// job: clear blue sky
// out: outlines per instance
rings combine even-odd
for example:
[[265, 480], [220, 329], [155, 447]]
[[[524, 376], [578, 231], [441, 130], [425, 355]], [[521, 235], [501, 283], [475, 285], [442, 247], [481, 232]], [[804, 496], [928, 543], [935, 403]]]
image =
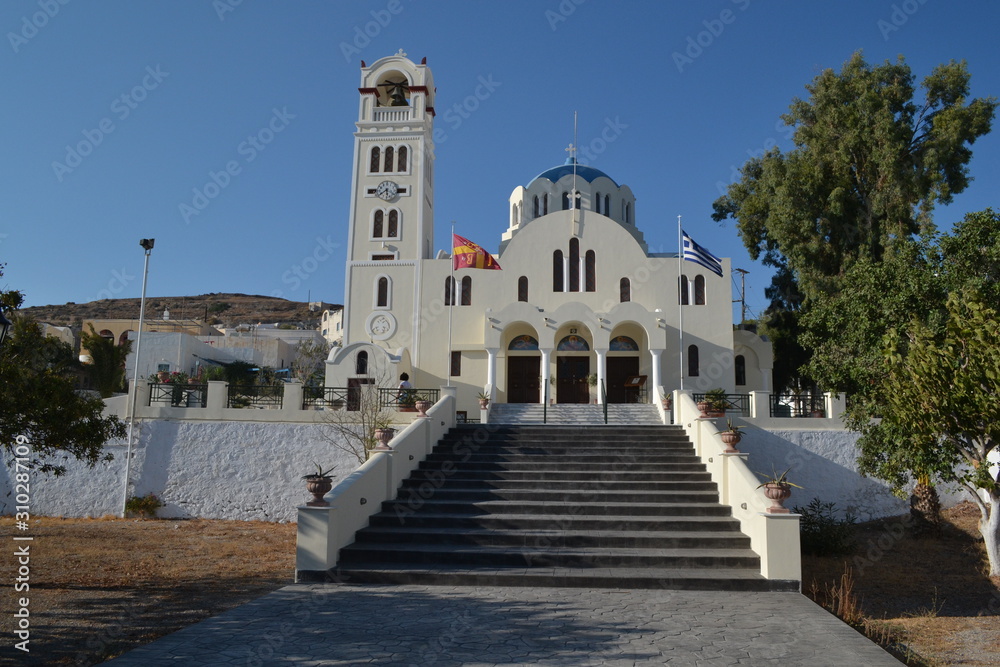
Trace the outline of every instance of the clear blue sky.
[[[8, 264], [0, 288], [23, 290], [29, 306], [140, 295], [143, 256], [139, 238], [156, 237], [148, 287], [152, 297], [235, 291], [342, 303], [353, 138], [360, 65], [403, 49], [415, 62], [426, 56], [438, 86], [437, 125], [446, 131], [436, 150], [436, 249], [448, 247], [448, 225], [492, 251], [508, 223], [507, 199], [512, 189], [565, 158], [575, 110], [579, 112], [579, 145], [601, 150], [588, 161], [635, 192], [637, 221], [652, 250], [675, 251], [677, 214], [697, 241], [748, 271], [748, 299], [753, 311], [761, 311], [771, 271], [749, 261], [733, 226], [711, 222], [711, 204], [746, 159], [772, 145], [791, 146], [777, 118], [822, 68], [839, 67], [860, 47], [871, 63], [904, 55], [919, 79], [948, 59], [967, 59], [976, 96], [1000, 95], [999, 5], [991, 2], [946, 2], [939, 0], [812, 2], [737, 0], [686, 2], [381, 0], [377, 2], [242, 0], [5, 0], [0, 6], [0, 79], [5, 82], [0, 169], [0, 261]], [[968, 212], [1000, 204], [995, 195], [1000, 169], [1000, 131], [974, 145], [973, 185], [935, 218], [945, 228]], [[179, 209], [233, 159], [241, 169], [198, 214], [185, 220]], [[243, 142], [273, 121], [280, 131], [259, 150]], [[492, 82], [482, 100], [467, 102], [484, 80]], [[85, 156], [66, 156], [82, 142]], [[601, 146], [602, 131], [614, 140]]]

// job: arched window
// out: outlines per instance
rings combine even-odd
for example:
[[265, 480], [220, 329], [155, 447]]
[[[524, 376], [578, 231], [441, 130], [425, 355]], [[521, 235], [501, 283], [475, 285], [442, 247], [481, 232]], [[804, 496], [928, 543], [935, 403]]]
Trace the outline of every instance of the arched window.
[[594, 250], [587, 250], [585, 257], [585, 290], [588, 292], [592, 292], [596, 291], [596, 254]]
[[682, 274], [679, 281], [679, 301], [681, 305], [689, 305], [689, 282], [686, 275]]
[[472, 305], [472, 277], [467, 275], [462, 278], [461, 285], [461, 305], [466, 306]]
[[389, 279], [384, 276], [377, 278], [376, 295], [377, 293], [375, 306], [379, 308], [385, 308], [389, 306]]
[[398, 238], [399, 234], [399, 211], [396, 209], [391, 209], [388, 214], [388, 223], [386, 236], [389, 238]]
[[570, 208], [569, 199], [569, 193], [564, 191], [562, 194], [562, 210], [567, 210]]
[[579, 270], [580, 262], [579, 238], [574, 237], [570, 239], [569, 258], [569, 292], [580, 292], [580, 274]]
[[533, 218], [539, 217], [540, 213], [539, 199], [537, 195], [533, 197]]
[[113, 333], [107, 329], [102, 329], [98, 334], [103, 338], [108, 339], [113, 341], [115, 337]]
[[693, 377], [699, 376], [699, 355], [698, 348], [695, 344], [688, 347], [688, 376]]
[[376, 210], [374, 213], [372, 237], [375, 238], [383, 238], [384, 234], [384, 212], [381, 210]]
[[401, 146], [398, 151], [397, 156], [397, 172], [404, 172], [407, 170], [408, 150], [406, 146]]
[[604, 197], [604, 214], [610, 217], [610, 197], [606, 194]]
[[128, 341], [128, 336], [131, 330], [125, 330], [119, 337], [118, 342], [118, 346], [124, 346]]
[[622, 303], [631, 301], [631, 296], [630, 281], [628, 277], [623, 277], [620, 281], [620, 300]]
[[445, 306], [454, 306], [455, 281], [453, 277], [450, 276], [445, 279], [445, 293], [444, 298]]
[[695, 305], [705, 305], [705, 277], [699, 274], [694, 278], [694, 301]]
[[520, 276], [518, 280], [518, 302], [528, 302], [528, 278], [525, 276]]
[[601, 195], [598, 191], [594, 198], [594, 209], [599, 215], [601, 212], [601, 208], [602, 200]]
[[553, 292], [564, 292], [563, 271], [563, 251], [558, 249], [553, 252]]
[[576, 190], [575, 195], [575, 203], [574, 205], [576, 209], [580, 209], [581, 207], [582, 200], [582, 196], [580, 192]]
[[625, 218], [624, 222], [628, 224], [632, 224], [632, 218], [631, 203], [626, 203], [625, 212]]
[[368, 352], [363, 350], [357, 353], [356, 359], [355, 375], [367, 375], [368, 371]]
[[394, 150], [391, 146], [385, 148], [384, 155], [384, 163], [385, 167], [384, 171], [388, 172], [392, 172], [394, 167]]
[[744, 355], [737, 355], [735, 358], [735, 384], [738, 386], [742, 386], [746, 385], [746, 367]]
[[371, 173], [378, 173], [380, 170], [380, 162], [381, 154], [380, 149], [377, 145], [371, 149], [370, 161], [370, 165], [369, 169]]
[[542, 198], [542, 214], [543, 216], [548, 214], [548, 195], [543, 193]]

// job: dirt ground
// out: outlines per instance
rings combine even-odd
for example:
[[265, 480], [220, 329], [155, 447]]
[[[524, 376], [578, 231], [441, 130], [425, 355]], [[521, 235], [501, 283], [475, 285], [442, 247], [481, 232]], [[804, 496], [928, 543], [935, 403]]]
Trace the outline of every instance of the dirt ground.
[[[171, 632], [234, 607], [292, 582], [294, 575], [295, 524], [236, 521], [32, 518], [29, 531], [17, 531], [10, 516], [0, 518], [0, 580], [3, 586], [0, 621], [0, 664], [47, 665], [94, 665]], [[15, 603], [22, 596], [30, 600], [30, 654], [13, 648]], [[30, 544], [30, 591], [13, 591], [18, 566], [12, 546]], [[32, 542], [13, 542], [13, 534], [34, 536]]]
[[861, 612], [878, 628], [895, 636], [902, 653], [910, 652], [910, 664], [935, 666], [942, 665], [988, 666], [1000, 664], [1000, 577], [989, 578], [985, 550], [978, 530], [979, 510], [972, 502], [966, 502], [944, 512], [946, 521], [938, 538], [913, 538], [906, 532], [903, 517], [859, 525], [856, 537], [857, 549], [847, 557], [803, 557], [803, 591], [821, 603], [827, 602], [829, 589], [840, 584], [846, 567], [850, 567]]
[[[0, 518], [0, 580], [3, 592], [0, 601], [0, 663], [31, 665], [93, 665], [288, 584], [293, 580], [295, 525], [240, 521], [34, 518], [28, 531], [17, 531], [10, 516]], [[911, 651], [910, 665], [1000, 665], [1000, 579], [985, 576], [985, 553], [977, 531], [978, 510], [969, 503], [947, 511], [948, 524], [939, 539], [915, 539], [905, 534], [898, 518], [859, 526], [856, 551], [852, 556], [835, 558], [806, 557], [803, 561], [803, 591], [824, 602], [825, 591], [840, 582], [846, 565], [851, 567], [861, 611], [880, 628], [893, 634], [903, 652]], [[14, 536], [30, 535], [30, 591], [17, 593], [13, 590], [18, 564], [14, 555]], [[13, 649], [17, 598], [24, 596], [30, 598], [30, 654]]]

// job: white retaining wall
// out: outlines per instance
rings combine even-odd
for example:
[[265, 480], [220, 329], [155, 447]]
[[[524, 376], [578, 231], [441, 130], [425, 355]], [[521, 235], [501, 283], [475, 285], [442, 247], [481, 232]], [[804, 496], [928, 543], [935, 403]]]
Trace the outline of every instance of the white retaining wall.
[[[356, 458], [322, 439], [323, 424], [144, 420], [141, 425], [138, 447], [133, 454], [130, 482], [134, 495], [157, 494], [165, 504], [158, 515], [166, 518], [189, 517], [287, 522], [295, 520], [297, 506], [312, 498], [300, 477], [314, 471], [313, 461], [327, 468], [335, 465], [334, 484], [345, 478], [359, 466]], [[115, 459], [110, 462], [100, 462], [92, 470], [76, 460], [64, 460], [68, 473], [59, 477], [31, 472], [31, 515], [89, 517], [120, 514], [124, 478], [125, 442], [105, 448]], [[6, 460], [0, 467], [0, 515], [13, 514], [15, 505], [11, 469]]]

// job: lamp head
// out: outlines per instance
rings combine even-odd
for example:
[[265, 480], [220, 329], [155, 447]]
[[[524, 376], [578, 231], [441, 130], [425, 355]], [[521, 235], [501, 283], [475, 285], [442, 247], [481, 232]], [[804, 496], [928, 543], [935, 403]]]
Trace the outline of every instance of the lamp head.
[[140, 239], [140, 246], [146, 250], [147, 252], [152, 250], [154, 246], [155, 239]]

